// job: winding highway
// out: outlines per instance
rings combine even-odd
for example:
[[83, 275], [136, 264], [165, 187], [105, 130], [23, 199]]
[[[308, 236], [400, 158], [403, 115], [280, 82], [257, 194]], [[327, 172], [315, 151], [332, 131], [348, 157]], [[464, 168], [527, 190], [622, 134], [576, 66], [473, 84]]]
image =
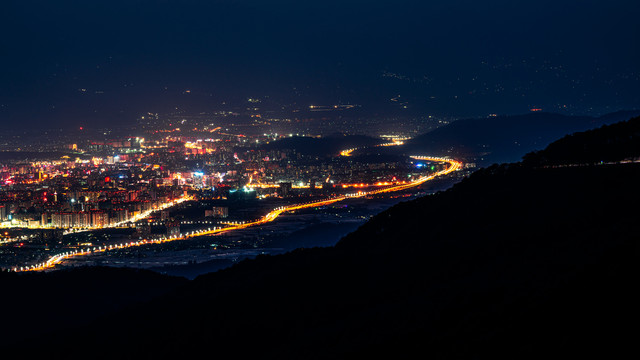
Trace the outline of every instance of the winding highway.
[[360, 191], [312, 202], [284, 206], [274, 209], [261, 218], [253, 221], [233, 223], [225, 227], [215, 227], [204, 230], [190, 232], [174, 237], [141, 240], [106, 246], [102, 246], [66, 252], [52, 256], [44, 262], [27, 266], [15, 267], [11, 270], [16, 272], [33, 271], [41, 271], [51, 269], [66, 260], [89, 255], [107, 252], [113, 250], [122, 249], [153, 244], [158, 244], [175, 241], [186, 240], [195, 237], [213, 235], [261, 225], [276, 220], [281, 214], [302, 209], [326, 205], [354, 198], [359, 198], [372, 195], [399, 191], [418, 186], [426, 182], [461, 169], [462, 163], [455, 160], [443, 158], [424, 156], [412, 156], [413, 159], [448, 163], [447, 168], [432, 174], [424, 176], [404, 184], [397, 184], [386, 187], [368, 191]]

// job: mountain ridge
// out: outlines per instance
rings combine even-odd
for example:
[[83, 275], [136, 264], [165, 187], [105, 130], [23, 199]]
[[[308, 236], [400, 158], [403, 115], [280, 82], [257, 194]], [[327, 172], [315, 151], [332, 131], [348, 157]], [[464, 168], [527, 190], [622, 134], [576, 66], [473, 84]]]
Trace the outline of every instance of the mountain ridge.
[[457, 120], [449, 124], [409, 140], [402, 151], [406, 152], [427, 153], [434, 155], [469, 158], [483, 166], [489, 165], [493, 163], [516, 162], [524, 155], [529, 152], [542, 149], [554, 140], [571, 133], [592, 129], [604, 125], [626, 120], [635, 116], [640, 116], [640, 111], [636, 110], [611, 113], [599, 117], [579, 116], [571, 116], [552, 113], [537, 112], [521, 115], [500, 116], [481, 119], [477, 118]]

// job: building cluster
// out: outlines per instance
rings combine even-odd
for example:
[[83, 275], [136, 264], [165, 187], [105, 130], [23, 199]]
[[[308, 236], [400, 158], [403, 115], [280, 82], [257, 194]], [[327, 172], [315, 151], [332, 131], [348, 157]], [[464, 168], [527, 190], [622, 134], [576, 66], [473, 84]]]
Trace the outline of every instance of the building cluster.
[[[117, 136], [109, 138], [108, 131], [102, 139], [79, 138], [58, 148], [65, 154], [49, 160], [15, 161], [0, 163], [0, 225], [7, 227], [79, 228], [96, 228], [115, 225], [137, 219], [189, 193], [195, 194], [202, 198], [226, 199], [239, 201], [263, 197], [292, 197], [333, 194], [345, 188], [383, 185], [410, 181], [412, 177], [419, 177], [425, 170], [412, 161], [360, 161], [355, 157], [311, 155], [298, 149], [279, 146], [265, 146], [271, 142], [294, 134], [251, 133], [243, 134], [238, 130], [246, 129], [245, 125], [226, 128], [206, 123], [205, 119], [181, 119], [173, 118], [162, 122], [163, 126], [146, 129], [145, 137]], [[213, 209], [208, 216], [225, 217], [224, 211]], [[159, 118], [150, 114], [149, 125]], [[219, 116], [233, 116], [225, 113]]]

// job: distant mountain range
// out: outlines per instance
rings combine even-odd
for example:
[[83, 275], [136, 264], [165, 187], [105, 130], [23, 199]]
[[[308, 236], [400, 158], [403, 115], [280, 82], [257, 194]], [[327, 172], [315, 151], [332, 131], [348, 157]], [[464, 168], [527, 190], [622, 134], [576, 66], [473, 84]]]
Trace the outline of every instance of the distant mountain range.
[[[640, 141], [629, 129], [638, 129], [640, 118], [557, 141], [544, 152], [528, 155], [525, 162], [489, 166], [476, 172], [448, 190], [394, 206], [376, 216], [332, 247], [295, 250], [286, 254], [246, 260], [230, 268], [181, 283], [167, 278], [161, 294], [151, 301], [136, 304], [132, 299], [118, 310], [96, 308], [103, 316], [73, 331], [57, 331], [58, 326], [29, 317], [36, 329], [51, 333], [34, 339], [26, 335], [11, 348], [24, 354], [63, 354], [67, 358], [134, 358], [206, 356], [268, 359], [409, 358], [464, 358], [619, 357], [636, 352], [637, 305], [640, 300], [634, 285], [640, 274], [638, 238], [640, 163], [619, 162], [633, 157]], [[127, 270], [82, 269], [51, 274], [0, 274], [0, 286], [19, 283], [41, 302], [26, 307], [10, 306], [11, 293], [3, 298], [14, 322], [4, 322], [4, 328], [12, 329], [22, 313], [56, 314], [61, 304], [86, 305], [105, 296], [96, 286], [86, 289], [56, 284], [63, 291], [37, 290], [48, 278], [68, 278], [68, 284], [90, 284], [95, 274]], [[608, 154], [607, 163], [600, 163], [595, 155], [588, 161], [572, 158], [574, 149], [597, 149]], [[145, 278], [131, 269], [132, 278], [117, 277], [127, 285], [122, 292], [123, 297]], [[562, 163], [539, 160], [542, 153], [545, 159], [562, 159]], [[110, 299], [120, 292], [110, 287]], [[20, 295], [19, 286], [11, 290]]]
[[596, 128], [600, 126], [626, 120], [635, 116], [640, 116], [640, 110], [636, 111], [625, 111], [608, 114], [600, 117], [568, 116], [551, 113], [540, 113], [536, 112], [524, 115], [512, 116], [500, 116], [481, 119], [466, 119], [456, 121], [410, 140], [404, 147], [397, 150], [410, 154], [425, 154], [447, 156], [468, 159], [484, 166], [494, 163], [511, 162], [520, 160], [524, 154], [536, 150], [541, 150], [554, 140], [571, 133]]
[[[635, 116], [640, 116], [640, 110], [634, 111], [621, 111], [597, 117], [581, 116], [569, 116], [552, 113], [535, 112], [523, 115], [503, 116], [458, 120], [412, 139], [400, 147], [378, 148], [369, 152], [391, 155], [422, 155], [447, 156], [477, 163], [480, 167], [498, 163], [518, 161], [527, 153], [544, 148], [554, 140], [571, 133], [583, 131], [626, 120]], [[351, 135], [345, 136], [337, 134], [332, 136], [319, 138], [309, 137], [291, 137], [269, 143], [262, 146], [265, 150], [280, 149], [294, 149], [301, 154], [320, 157], [335, 156], [343, 149], [371, 147], [382, 142], [380, 139], [359, 135]], [[363, 156], [363, 151], [353, 154]]]

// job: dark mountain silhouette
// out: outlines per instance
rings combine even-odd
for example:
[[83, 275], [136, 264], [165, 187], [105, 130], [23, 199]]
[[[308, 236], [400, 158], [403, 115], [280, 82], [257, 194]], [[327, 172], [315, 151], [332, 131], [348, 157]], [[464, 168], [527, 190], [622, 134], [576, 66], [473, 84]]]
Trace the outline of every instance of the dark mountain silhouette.
[[518, 161], [523, 155], [529, 152], [542, 149], [555, 140], [565, 135], [578, 131], [582, 131], [625, 120], [640, 115], [640, 111], [622, 111], [605, 115], [601, 117], [569, 116], [550, 113], [536, 113], [514, 116], [500, 116], [491, 118], [459, 120], [412, 139], [400, 150], [407, 153], [428, 154], [454, 157], [473, 158], [481, 165], [487, 165], [495, 163]]
[[629, 160], [634, 160], [640, 158], [640, 117], [626, 121], [604, 126], [598, 129], [572, 134], [552, 143], [544, 150], [528, 154], [523, 158], [527, 164], [538, 165], [595, 164], [602, 162], [611, 162]]
[[301, 154], [316, 156], [337, 156], [343, 150], [353, 148], [371, 146], [381, 143], [382, 140], [360, 135], [351, 135], [347, 136], [338, 135], [320, 138], [308, 137], [291, 137], [269, 143], [262, 146], [263, 149], [270, 150], [294, 149]]
[[75, 326], [86, 325], [97, 318], [135, 304], [144, 302], [175, 289], [187, 283], [186, 279], [165, 276], [149, 271], [129, 269], [100, 267], [84, 267], [70, 270], [62, 270], [49, 273], [33, 273], [21, 274], [0, 272], [0, 287], [2, 291], [0, 298], [0, 307], [2, 311], [2, 326], [0, 326], [0, 346], [22, 339], [31, 339], [34, 335], [43, 334], [53, 331], [66, 331]]
[[[45, 354], [55, 352], [71, 358], [90, 356], [94, 358], [169, 357], [189, 358], [204, 354], [211, 357], [310, 358], [406, 358], [415, 356], [441, 358], [520, 358], [600, 356], [615, 357], [635, 352], [638, 296], [635, 286], [640, 270], [638, 255], [639, 211], [634, 205], [640, 201], [640, 163], [629, 163], [557, 167], [526, 162], [492, 166], [478, 171], [446, 191], [401, 204], [384, 211], [330, 248], [301, 249], [282, 255], [257, 257], [216, 273], [205, 275], [144, 305], [126, 309], [74, 332], [59, 332], [37, 340], [38, 348], [26, 347], [35, 341], [25, 340], [21, 348]], [[592, 132], [590, 139], [601, 137], [613, 140], [596, 142], [616, 147], [621, 137], [609, 136], [606, 128]], [[620, 152], [611, 162], [626, 159], [630, 155]]]

